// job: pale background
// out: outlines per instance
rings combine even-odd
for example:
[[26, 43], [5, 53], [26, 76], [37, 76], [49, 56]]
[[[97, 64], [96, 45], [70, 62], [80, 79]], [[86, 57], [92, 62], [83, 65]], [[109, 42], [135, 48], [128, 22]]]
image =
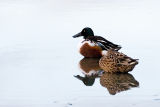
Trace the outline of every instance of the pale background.
[[[160, 49], [160, 4], [160, 0], [81, 0], [0, 0], [0, 107], [67, 107], [71, 106], [80, 107], [88, 106], [97, 107], [99, 106], [104, 107], [108, 106], [113, 107], [121, 106], [152, 107], [160, 107], [160, 77], [159, 79], [160, 71], [159, 65]], [[77, 51], [77, 44], [83, 38], [73, 39], [72, 36], [80, 31], [87, 26], [93, 28], [96, 35], [100, 35], [115, 43], [119, 44], [123, 47], [121, 51], [134, 58], [138, 58], [140, 63], [131, 73], [140, 84], [139, 88], [135, 88], [125, 92], [119, 93], [114, 96], [110, 95], [105, 88], [99, 84], [99, 79], [96, 80], [95, 84], [91, 87], [87, 87], [81, 82], [73, 77], [73, 75], [82, 75], [78, 67], [79, 61], [83, 58]]]

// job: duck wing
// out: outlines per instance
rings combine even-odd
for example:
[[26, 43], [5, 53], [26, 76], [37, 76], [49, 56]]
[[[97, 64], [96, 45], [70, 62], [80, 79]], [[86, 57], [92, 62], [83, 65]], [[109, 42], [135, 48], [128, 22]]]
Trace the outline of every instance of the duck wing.
[[118, 53], [117, 56], [118, 62], [123, 65], [134, 65], [138, 64], [138, 60], [137, 62], [138, 59], [134, 59], [122, 53]]
[[101, 47], [105, 49], [105, 50], [112, 49], [113, 49], [117, 51], [122, 48], [121, 47], [121, 46], [113, 43], [100, 36], [91, 36], [86, 39], [88, 39], [97, 43], [101, 44]]
[[138, 59], [134, 59], [122, 53], [116, 51], [112, 49], [109, 49], [108, 52], [108, 56], [113, 59], [114, 57], [114, 59], [118, 65], [134, 65], [138, 64], [138, 60], [137, 62]]

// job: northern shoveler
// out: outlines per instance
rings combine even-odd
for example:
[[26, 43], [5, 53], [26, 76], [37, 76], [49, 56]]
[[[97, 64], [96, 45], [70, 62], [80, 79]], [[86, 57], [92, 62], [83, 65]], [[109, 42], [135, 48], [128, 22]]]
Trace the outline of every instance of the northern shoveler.
[[126, 91], [132, 88], [137, 87], [139, 86], [139, 82], [130, 74], [128, 73], [124, 74], [112, 73], [104, 73], [100, 78], [100, 83], [103, 87], [107, 88], [107, 89], [111, 95], [115, 95], [115, 94], [120, 92], [122, 91]]
[[80, 68], [81, 69], [83, 74], [84, 74], [84, 77], [79, 75], [76, 75], [75, 77], [80, 80], [87, 86], [92, 86], [94, 83], [96, 78], [102, 75], [103, 72], [99, 65], [99, 59], [101, 58], [82, 58], [84, 59], [80, 60], [79, 64]]
[[100, 67], [105, 71], [108, 72], [113, 73], [117, 72], [124, 73], [131, 71], [132, 71], [136, 64], [137, 66], [138, 62], [137, 60], [139, 59], [133, 59], [122, 53], [116, 51], [112, 49], [111, 49], [109, 50], [108, 50], [107, 54], [102, 57], [99, 62]]
[[115, 44], [111, 42], [100, 36], [95, 36], [93, 30], [91, 28], [87, 27], [85, 28], [79, 33], [73, 36], [73, 38], [74, 38], [78, 37], [83, 36], [83, 40], [84, 39], [81, 43], [80, 50], [80, 54], [84, 56], [85, 57], [101, 57], [103, 54], [104, 49], [106, 52], [109, 49], [113, 49], [117, 51], [122, 48], [121, 47], [121, 46]]

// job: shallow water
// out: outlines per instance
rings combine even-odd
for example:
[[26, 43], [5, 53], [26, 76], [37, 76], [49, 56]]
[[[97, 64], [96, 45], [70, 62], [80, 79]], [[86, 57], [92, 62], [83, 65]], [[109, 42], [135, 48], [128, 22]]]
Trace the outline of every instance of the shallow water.
[[[0, 3], [0, 80], [0, 106], [11, 107], [18, 106], [27, 107], [49, 107], [53, 106], [60, 107], [66, 107], [73, 106], [78, 107], [87, 106], [91, 106], [95, 107], [100, 106], [104, 107], [109, 106], [113, 107], [118, 106], [133, 106], [140, 107], [144, 106], [148, 107], [152, 106], [159, 107], [160, 103], [160, 87], [158, 82], [160, 81], [159, 74], [160, 69], [158, 60], [160, 53], [158, 49], [160, 45], [159, 29], [160, 25], [159, 4], [159, 0], [136, 0], [132, 1], [124, 0], [101, 0], [100, 2], [95, 0], [79, 0], [75, 1], [71, 0], [66, 1], [64, 0], [23, 0], [25, 1], [17, 0], [1, 0]], [[131, 85], [129, 90], [125, 90], [125, 88], [118, 88], [119, 92], [115, 94], [116, 88], [113, 92], [106, 88], [112, 85], [114, 86], [118, 83], [114, 81], [105, 85], [101, 82], [103, 78], [98, 76], [91, 78], [87, 86], [80, 80], [74, 76], [80, 75], [77, 77], [85, 77], [84, 73], [80, 67], [79, 63], [83, 58], [78, 52], [77, 45], [82, 38], [75, 39], [71, 36], [77, 33], [86, 26], [92, 27], [96, 35], [102, 36], [115, 43], [119, 44], [123, 47], [121, 51], [131, 57], [140, 59], [138, 64], [130, 74], [126, 75], [122, 75], [122, 78], [128, 78], [132, 80], [129, 84], [135, 84], [133, 89]], [[116, 80], [124, 85], [123, 79], [117, 79], [117, 75], [106, 75], [105, 76], [112, 80]], [[94, 64], [96, 70], [100, 71], [100, 76], [102, 75], [101, 70]]]

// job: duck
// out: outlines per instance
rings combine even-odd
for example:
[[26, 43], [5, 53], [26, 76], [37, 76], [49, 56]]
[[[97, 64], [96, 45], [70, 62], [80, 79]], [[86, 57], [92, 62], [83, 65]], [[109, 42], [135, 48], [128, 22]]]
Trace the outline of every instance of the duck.
[[92, 86], [94, 83], [96, 78], [98, 78], [103, 74], [103, 70], [100, 68], [99, 63], [99, 59], [101, 58], [84, 58], [79, 61], [79, 66], [81, 71], [84, 76], [78, 75], [73, 76], [84, 83], [84, 85], [88, 86]]
[[132, 71], [134, 68], [138, 63], [138, 59], [134, 59], [120, 52], [116, 51], [113, 49], [109, 49], [106, 54], [105, 56], [104, 54], [104, 56], [100, 58], [99, 62], [99, 66], [106, 72], [115, 73], [126, 73]]
[[100, 78], [100, 82], [101, 86], [106, 87], [109, 93], [109, 94], [114, 95], [123, 91], [126, 91], [132, 88], [139, 87], [139, 82], [134, 78], [132, 74], [128, 73], [123, 74], [121, 73], [122, 74], [116, 73], [109, 73], [105, 72]]
[[83, 40], [81, 42], [79, 51], [82, 56], [90, 58], [97, 57], [102, 57], [104, 53], [107, 53], [105, 52], [109, 49], [115, 49], [113, 50], [117, 51], [121, 49], [121, 46], [113, 43], [104, 38], [100, 36], [95, 36], [93, 31], [90, 27], [86, 27], [82, 29], [82, 31], [73, 36], [73, 38], [82, 37], [83, 37]]

